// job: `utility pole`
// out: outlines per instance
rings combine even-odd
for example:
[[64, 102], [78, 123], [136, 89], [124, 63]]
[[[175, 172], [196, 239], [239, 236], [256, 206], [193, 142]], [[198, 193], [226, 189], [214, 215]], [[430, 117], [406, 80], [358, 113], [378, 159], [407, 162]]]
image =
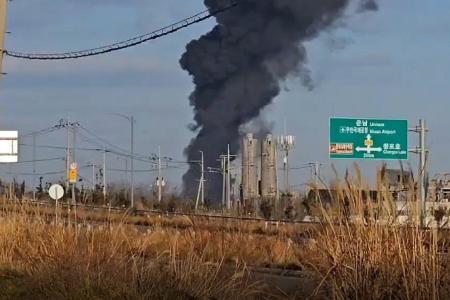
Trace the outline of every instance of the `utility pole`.
[[36, 201], [36, 144], [37, 134], [35, 131], [32, 136], [33, 140], [33, 201]]
[[221, 156], [220, 158], [221, 162], [221, 170], [223, 182], [222, 183], [222, 208], [225, 208], [226, 190], [226, 166], [225, 168], [226, 163], [225, 161], [226, 157], [225, 156]]
[[195, 210], [197, 210], [199, 201], [200, 201], [201, 204], [204, 205], [204, 165], [204, 155], [203, 151], [199, 151], [201, 154], [201, 159], [200, 163], [201, 169], [201, 176], [199, 182], [199, 187], [196, 201]]
[[7, 4], [8, 0], [0, 0], [0, 76], [4, 75], [3, 74], [3, 70], [2, 67], [3, 63], [3, 59], [5, 51], [5, 38], [7, 22]]
[[67, 134], [67, 138], [66, 157], [66, 190], [68, 193], [69, 188], [69, 184], [70, 180], [69, 175], [70, 163], [70, 125], [69, 118], [68, 116], [66, 126]]
[[313, 175], [314, 186], [315, 192], [315, 199], [317, 203], [319, 196], [319, 188], [320, 172], [320, 168], [321, 164], [317, 161], [315, 161], [312, 166], [313, 166], [313, 171], [312, 169]]
[[235, 157], [238, 155], [231, 155], [230, 152], [230, 145], [228, 145], [227, 150], [227, 154], [223, 155], [220, 156], [221, 166], [221, 171], [223, 180], [222, 187], [223, 187], [222, 192], [222, 207], [227, 209], [227, 210], [231, 209], [231, 157]]
[[227, 165], [226, 163], [227, 169], [227, 192], [227, 209], [230, 210], [231, 208], [231, 168], [230, 169], [231, 164], [230, 153], [230, 146], [228, 143], [227, 150]]
[[294, 149], [295, 143], [295, 137], [290, 135], [286, 135], [281, 136], [279, 140], [279, 144], [281, 149], [284, 153], [284, 158], [283, 162], [284, 164], [283, 171], [284, 169], [285, 189], [285, 193], [289, 194], [290, 190], [289, 177], [289, 173], [290, 169], [289, 164], [289, 156], [290, 152]]
[[424, 222], [426, 217], [426, 184], [427, 164], [426, 166], [427, 160], [427, 156], [426, 135], [426, 122], [422, 118], [419, 122], [420, 135], [419, 142], [420, 151], [419, 168], [420, 195], [420, 198], [422, 202], [421, 214], [422, 216], [422, 226], [424, 226]]
[[157, 183], [158, 187], [158, 202], [161, 203], [162, 199], [162, 182], [161, 165], [161, 149], [159, 145], [158, 150], [158, 179]]
[[[72, 128], [72, 157], [71, 161], [75, 163], [76, 161], [75, 155], [76, 141], [76, 126], [75, 124]], [[71, 187], [72, 189], [71, 194], [72, 192], [72, 204], [75, 205], [76, 205], [76, 182], [74, 182]]]
[[104, 149], [103, 158], [103, 192], [104, 202], [106, 205], [107, 193], [107, 188], [106, 171], [106, 155], [107, 151], [105, 147]]
[[419, 125], [413, 128], [408, 131], [414, 132], [419, 134], [419, 146], [409, 151], [419, 155], [418, 181], [418, 188], [417, 186], [418, 194], [417, 200], [418, 206], [418, 210], [420, 213], [420, 226], [423, 227], [425, 226], [426, 211], [426, 199], [427, 193], [426, 189], [427, 183], [426, 184], [427, 178], [427, 159], [429, 151], [427, 147], [427, 134], [428, 130], [426, 126], [426, 121], [422, 119], [419, 120]]
[[[92, 189], [91, 194], [92, 198], [92, 202], [94, 205], [95, 198], [95, 194], [97, 181], [96, 174], [96, 165], [93, 161], [91, 165], [92, 169]], [[100, 169], [100, 166], [99, 167]]]
[[204, 154], [202, 150], [201, 153], [201, 204], [204, 205], [205, 205], [204, 193], [205, 189], [204, 185], [205, 181], [204, 174]]
[[94, 194], [96, 185], [95, 170], [95, 165], [96, 164], [92, 163], [92, 191]]
[[130, 173], [131, 179], [131, 186], [130, 197], [131, 205], [132, 209], [134, 206], [134, 121], [134, 116], [131, 116], [130, 120], [131, 124], [131, 147], [130, 145], [131, 153], [131, 175]]
[[320, 173], [320, 163], [316, 161], [313, 164], [313, 177], [314, 183], [316, 188], [318, 188]]

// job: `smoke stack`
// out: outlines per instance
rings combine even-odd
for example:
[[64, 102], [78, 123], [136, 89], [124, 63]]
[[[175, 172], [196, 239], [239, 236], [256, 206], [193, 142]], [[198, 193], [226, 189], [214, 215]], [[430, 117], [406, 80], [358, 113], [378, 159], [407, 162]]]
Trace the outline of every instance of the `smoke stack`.
[[[240, 146], [240, 138], [239, 129], [242, 125], [259, 116], [262, 109], [271, 103], [280, 92], [280, 83], [290, 75], [299, 75], [307, 88], [312, 89], [312, 82], [305, 64], [307, 57], [305, 48], [302, 43], [315, 37], [320, 32], [334, 23], [342, 14], [351, 0], [237, 0], [238, 6], [216, 17], [218, 23], [211, 31], [200, 38], [189, 43], [180, 61], [181, 66], [192, 76], [196, 88], [190, 96], [190, 102], [194, 109], [195, 115], [191, 129], [198, 134], [184, 151], [189, 161], [197, 160], [199, 149], [205, 152], [205, 164], [210, 167], [217, 166], [217, 157], [226, 152], [226, 145], [230, 143], [232, 153], [237, 153]], [[183, 177], [184, 193], [188, 198], [196, 195], [196, 183], [199, 177], [197, 165], [193, 163]], [[211, 199], [220, 199], [221, 181], [220, 177], [210, 175], [206, 192]], [[230, 4], [230, 0], [204, 0], [205, 5], [211, 10], [217, 10]], [[373, 8], [374, 0], [356, 0], [364, 8]]]

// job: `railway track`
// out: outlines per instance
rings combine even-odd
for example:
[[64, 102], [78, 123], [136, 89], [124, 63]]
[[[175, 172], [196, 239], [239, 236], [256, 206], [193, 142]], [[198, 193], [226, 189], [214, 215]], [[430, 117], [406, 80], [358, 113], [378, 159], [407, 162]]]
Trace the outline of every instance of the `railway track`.
[[[77, 203], [76, 206], [66, 203], [60, 203], [58, 207], [65, 208], [69, 208], [73, 209], [80, 208], [89, 211], [97, 212], [100, 211], [111, 213], [112, 212], [129, 216], [154, 216], [167, 217], [169, 218], [179, 216], [183, 217], [188, 217], [192, 219], [233, 221], [237, 222], [252, 223], [265, 223], [266, 226], [271, 225], [277, 226], [290, 225], [305, 225], [316, 226], [321, 224], [321, 222], [313, 219], [307, 220], [270, 219], [266, 219], [257, 217], [239, 216], [234, 216], [209, 213], [195, 213], [189, 212], [173, 211], [134, 209], [112, 206], [104, 206], [84, 204]], [[38, 201], [26, 201], [20, 202], [16, 201], [4, 200], [2, 204], [17, 205], [26, 205], [46, 207], [51, 208], [55, 208], [54, 204], [48, 202]], [[438, 226], [439, 231], [446, 231], [450, 232], [450, 223], [446, 226]], [[411, 227], [417, 226], [409, 223], [404, 224], [400, 223], [394, 226]], [[432, 229], [432, 225], [428, 224], [422, 229], [427, 231]], [[359, 224], [365, 226], [368, 224], [361, 223], [361, 219], [360, 221], [349, 221], [352, 223]], [[340, 225], [337, 221], [335, 224]]]
[[[171, 217], [180, 216], [184, 216], [194, 218], [225, 220], [248, 222], [268, 222], [278, 224], [316, 224], [320, 222], [310, 221], [293, 220], [283, 219], [267, 219], [255, 217], [239, 216], [231, 216], [215, 214], [203, 214], [186, 212], [174, 211], [153, 210], [133, 209], [120, 207], [91, 205], [77, 203], [76, 205], [77, 206], [65, 203], [61, 203], [57, 206], [64, 208], [81, 208], [87, 210], [98, 211], [113, 212], [131, 215], [132, 216], [136, 216], [155, 215]], [[56, 206], [48, 202], [36, 201], [19, 202], [15, 201], [5, 201], [2, 203], [12, 205], [23, 204], [35, 206], [42, 206], [52, 208]]]

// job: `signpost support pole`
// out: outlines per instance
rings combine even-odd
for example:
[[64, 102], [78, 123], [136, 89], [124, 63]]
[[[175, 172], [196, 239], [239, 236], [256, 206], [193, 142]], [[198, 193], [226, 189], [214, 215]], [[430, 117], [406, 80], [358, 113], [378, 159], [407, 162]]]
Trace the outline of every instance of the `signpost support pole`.
[[419, 219], [419, 224], [422, 228], [425, 227], [426, 214], [427, 182], [427, 157], [428, 153], [427, 142], [427, 134], [428, 130], [426, 126], [426, 120], [421, 119], [416, 127], [409, 129], [409, 131], [419, 134], [419, 145], [409, 151], [419, 155], [419, 166], [418, 166], [416, 199], [417, 207], [417, 211]]
[[58, 223], [58, 199], [56, 199], [55, 214], [55, 225], [59, 224]]
[[423, 228], [425, 224], [426, 214], [426, 179], [427, 169], [426, 171], [427, 163], [427, 157], [426, 134], [426, 122], [422, 118], [419, 122], [419, 136], [420, 134], [419, 141], [420, 154], [419, 163], [419, 174], [418, 172], [420, 188], [419, 186], [420, 193], [421, 209], [421, 225]]
[[[49, 195], [52, 199], [56, 201], [55, 204], [55, 225], [59, 224], [58, 223], [58, 215], [59, 199], [61, 199], [64, 195], [64, 191], [63, 187], [57, 184], [55, 184], [51, 186], [48, 191]], [[69, 223], [70, 225], [70, 221], [69, 219]]]

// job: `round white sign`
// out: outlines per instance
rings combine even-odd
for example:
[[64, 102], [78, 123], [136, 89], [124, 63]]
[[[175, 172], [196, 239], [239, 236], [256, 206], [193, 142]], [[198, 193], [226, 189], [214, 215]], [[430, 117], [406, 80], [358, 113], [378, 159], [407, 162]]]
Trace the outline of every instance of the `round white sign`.
[[74, 162], [73, 161], [70, 165], [70, 169], [73, 170], [77, 170], [78, 168], [78, 164]]
[[48, 192], [50, 197], [54, 200], [58, 200], [62, 198], [64, 195], [64, 190], [62, 186], [58, 184], [55, 184], [50, 187]]

